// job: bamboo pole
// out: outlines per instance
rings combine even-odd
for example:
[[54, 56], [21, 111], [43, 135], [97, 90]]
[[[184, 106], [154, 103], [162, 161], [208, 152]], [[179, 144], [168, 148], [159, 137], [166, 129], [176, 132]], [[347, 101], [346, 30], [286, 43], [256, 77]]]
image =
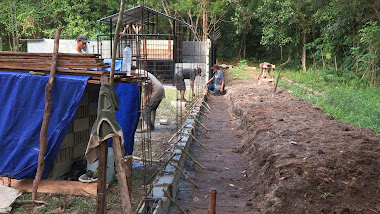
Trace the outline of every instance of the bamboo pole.
[[147, 184], [149, 184], [159, 172], [161, 170], [165, 168], [166, 166], [177, 154], [175, 151], [168, 160], [162, 165], [160, 169], [155, 172], [146, 183]]
[[211, 121], [211, 120], [207, 114], [201, 111], [198, 111], [203, 115], [210, 121]]
[[207, 108], [202, 102], [201, 105], [202, 106], [210, 113], [212, 112], [210, 110], [212, 109]]
[[186, 179], [190, 182], [197, 188], [199, 187], [194, 183], [195, 182], [191, 179], [190, 179], [180, 167], [173, 163], [170, 163], [170, 165], [174, 167], [180, 171], [185, 178]]
[[[138, 205], [136, 211], [135, 209], [135, 214], [139, 214], [138, 213], [142, 206], [144, 201], [144, 199], [147, 199], [143, 196]], [[147, 191], [146, 196], [148, 196], [151, 192], [153, 188], [153, 186], [150, 186], [149, 190]]]
[[[205, 104], [206, 105], [208, 109], [211, 109], [207, 102], [203, 102], [204, 105]], [[201, 103], [201, 104], [202, 104], [202, 103]]]
[[196, 129], [207, 138], [209, 138], [207, 135], [207, 133], [205, 133], [200, 129], [196, 126], [194, 126], [195, 128]]
[[183, 125], [170, 139], [166, 142], [169, 143], [183, 130], [183, 129], [187, 124]]
[[198, 124], [202, 126], [202, 127], [208, 131], [210, 130], [204, 125], [195, 117], [194, 118], [194, 119], [197, 123], [198, 121]]
[[37, 191], [39, 183], [42, 177], [43, 172], [45, 167], [45, 163], [44, 159], [46, 152], [48, 143], [47, 140], [47, 134], [49, 122], [51, 114], [51, 110], [52, 100], [51, 93], [55, 77], [57, 62], [59, 46], [59, 41], [60, 33], [63, 27], [59, 27], [56, 32], [54, 43], [54, 49], [52, 61], [53, 61], [48, 82], [45, 87], [45, 106], [43, 118], [40, 135], [40, 147], [38, 159], [37, 173], [33, 182], [32, 196], [32, 200], [36, 200]]
[[187, 214], [179, 204], [172, 198], [168, 192], [163, 189], [163, 191], [166, 197], [182, 212], [180, 213]]
[[190, 134], [193, 139], [202, 147], [207, 150], [208, 150], [206, 146], [198, 140], [197, 140], [193, 134]]
[[187, 155], [192, 161], [198, 165], [203, 169], [208, 169], [206, 167], [201, 164], [193, 157], [184, 149], [180, 147], [178, 147], [181, 151]]

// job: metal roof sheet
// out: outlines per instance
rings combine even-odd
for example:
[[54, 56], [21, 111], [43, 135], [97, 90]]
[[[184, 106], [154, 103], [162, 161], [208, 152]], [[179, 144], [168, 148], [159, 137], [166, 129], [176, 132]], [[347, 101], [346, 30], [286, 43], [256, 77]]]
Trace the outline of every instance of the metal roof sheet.
[[[125, 25], [135, 23], [141, 20], [144, 20], [154, 15], [160, 15], [166, 17], [166, 18], [174, 20], [188, 27], [191, 27], [191, 25], [181, 20], [175, 18], [163, 13], [145, 6], [143, 6], [139, 5], [139, 6], [125, 10], [124, 11], [122, 23]], [[101, 22], [110, 23], [110, 20], [112, 23], [116, 23], [118, 19], [119, 15], [119, 13], [118, 13], [111, 15], [98, 20], [97, 21]]]

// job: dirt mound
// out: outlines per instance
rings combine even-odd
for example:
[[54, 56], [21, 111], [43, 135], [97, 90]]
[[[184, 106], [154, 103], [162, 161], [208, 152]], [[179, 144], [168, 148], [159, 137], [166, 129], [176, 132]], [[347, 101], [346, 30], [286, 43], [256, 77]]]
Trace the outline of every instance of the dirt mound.
[[229, 89], [228, 96], [233, 111], [241, 120], [241, 128], [245, 143], [241, 149], [249, 158], [249, 174], [250, 184], [249, 189], [254, 192], [251, 196], [254, 211], [264, 213], [380, 213], [380, 140], [372, 130], [364, 128], [359, 128], [349, 124], [337, 121], [331, 116], [324, 114], [319, 107], [296, 97], [281, 89], [276, 96], [272, 97], [273, 86], [240, 86]]

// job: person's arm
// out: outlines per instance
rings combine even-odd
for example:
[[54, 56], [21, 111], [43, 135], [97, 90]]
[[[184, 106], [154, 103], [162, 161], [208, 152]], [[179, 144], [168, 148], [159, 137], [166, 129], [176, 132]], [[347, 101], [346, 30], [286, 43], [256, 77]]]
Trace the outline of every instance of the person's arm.
[[223, 94], [224, 88], [224, 82], [226, 81], [222, 80], [222, 82], [220, 92], [222, 92]]
[[206, 84], [207, 85], [214, 80], [214, 77], [213, 77], [207, 81]]
[[223, 71], [218, 71], [221, 72], [221, 77], [222, 83], [221, 84], [221, 88], [220, 92], [223, 93], [224, 89], [225, 82], [224, 75]]

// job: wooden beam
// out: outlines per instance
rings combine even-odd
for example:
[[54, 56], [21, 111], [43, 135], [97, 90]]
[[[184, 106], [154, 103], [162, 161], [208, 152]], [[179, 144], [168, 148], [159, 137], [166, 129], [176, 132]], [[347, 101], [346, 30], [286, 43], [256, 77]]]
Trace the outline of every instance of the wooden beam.
[[118, 137], [113, 137], [112, 140], [113, 152], [114, 150], [115, 163], [120, 190], [121, 199], [122, 203], [122, 213], [128, 214], [132, 213], [132, 210], [130, 198], [130, 193], [127, 182], [127, 176], [125, 168], [123, 165], [124, 159], [121, 150], [120, 138]]
[[107, 162], [108, 144], [108, 140], [104, 141], [100, 144], [100, 153], [98, 159], [99, 163], [98, 166], [98, 172], [97, 191], [96, 214], [102, 214], [106, 213], [107, 209], [106, 208], [106, 178]]

